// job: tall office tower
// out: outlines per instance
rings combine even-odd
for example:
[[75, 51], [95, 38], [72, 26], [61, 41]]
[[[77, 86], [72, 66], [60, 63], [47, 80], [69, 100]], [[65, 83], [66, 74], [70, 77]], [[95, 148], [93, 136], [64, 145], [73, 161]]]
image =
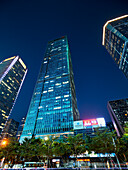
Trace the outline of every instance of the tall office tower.
[[107, 21], [103, 28], [103, 39], [102, 43], [105, 47], [114, 60], [115, 62], [118, 66], [121, 71], [122, 69], [122, 71], [127, 78], [128, 78], [128, 15], [127, 15], [120, 17]]
[[108, 104], [108, 110], [113, 123], [113, 124], [118, 136], [120, 137], [124, 133], [124, 129], [125, 123], [128, 123], [128, 98], [126, 99], [122, 99], [113, 101], [109, 101]]
[[4, 127], [8, 118], [10, 115], [13, 107], [16, 101], [17, 97], [19, 93], [24, 80], [25, 76], [27, 72], [27, 69], [25, 65], [19, 56], [16, 56], [6, 59], [0, 63], [0, 134]]
[[79, 119], [79, 113], [77, 107], [77, 103], [76, 98], [75, 89], [71, 59], [68, 42], [67, 38], [66, 36], [49, 42], [47, 48], [41, 68], [37, 82], [34, 91], [28, 112], [25, 124], [20, 140], [21, 143], [25, 137], [30, 138], [34, 135], [37, 139], [39, 137], [43, 138], [47, 135], [52, 135], [50, 134], [59, 135], [73, 133], [69, 131], [73, 129], [73, 121]]
[[7, 138], [12, 137], [16, 137], [17, 129], [18, 131], [19, 122], [18, 122], [13, 119], [8, 119], [6, 124], [2, 132], [1, 136], [4, 138], [6, 137]]

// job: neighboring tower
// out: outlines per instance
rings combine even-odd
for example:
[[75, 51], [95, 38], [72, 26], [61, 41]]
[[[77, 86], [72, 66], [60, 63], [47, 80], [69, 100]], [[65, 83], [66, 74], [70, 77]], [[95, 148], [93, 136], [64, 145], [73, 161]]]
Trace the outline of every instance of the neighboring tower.
[[16, 56], [6, 59], [0, 63], [0, 134], [5, 125], [7, 120], [11, 113], [13, 107], [16, 101], [17, 97], [19, 93], [23, 82], [26, 74], [27, 73], [27, 69], [25, 65], [19, 56]]
[[48, 42], [47, 48], [41, 68], [37, 82], [35, 88], [30, 105], [27, 116], [25, 124], [22, 135], [21, 134], [20, 143], [25, 137], [30, 138], [33, 136], [44, 138], [44, 136], [53, 134], [58, 135], [69, 134], [73, 127], [73, 120], [79, 120], [79, 113], [77, 108], [77, 104], [75, 90], [75, 89], [72, 66], [71, 61], [71, 57], [67, 37], [65, 36], [58, 39]]
[[124, 133], [124, 129], [123, 128], [125, 125], [125, 123], [128, 123], [128, 98], [126, 99], [122, 99], [113, 101], [109, 101], [108, 104], [108, 110], [113, 123], [113, 124], [118, 136], [120, 137]]
[[17, 129], [18, 131], [19, 122], [18, 122], [13, 119], [8, 119], [3, 131], [2, 132], [1, 137], [2, 135], [2, 138], [16, 137]]
[[18, 129], [17, 136], [18, 140], [19, 140], [22, 133], [25, 122], [25, 118], [22, 118], [20, 124], [19, 128]]
[[102, 45], [104, 45], [107, 50], [114, 60], [118, 66], [121, 71], [122, 69], [122, 71], [127, 78], [128, 78], [128, 15], [127, 15], [120, 17], [107, 21], [103, 28], [103, 38]]

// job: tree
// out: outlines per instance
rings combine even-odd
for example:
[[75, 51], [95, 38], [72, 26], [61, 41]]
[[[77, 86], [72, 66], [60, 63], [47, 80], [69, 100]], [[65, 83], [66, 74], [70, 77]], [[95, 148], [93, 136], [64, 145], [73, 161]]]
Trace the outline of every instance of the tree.
[[100, 130], [97, 130], [96, 134], [95, 132], [95, 137], [92, 138], [90, 144], [87, 146], [89, 146], [89, 150], [91, 150], [95, 152], [96, 153], [101, 153], [103, 154], [108, 153], [108, 154], [110, 158], [111, 161], [112, 159], [110, 154], [112, 153], [115, 153], [116, 158], [119, 166], [120, 168], [120, 164], [118, 159], [118, 155], [122, 146], [121, 147], [120, 139], [117, 137], [115, 132], [111, 132], [107, 130], [101, 132]]
[[122, 158], [124, 162], [128, 162], [128, 124], [127, 124], [124, 129], [125, 129], [125, 133], [124, 134], [120, 139], [120, 144], [121, 146], [119, 155], [121, 159]]
[[53, 156], [54, 152], [53, 154], [54, 141], [55, 141], [58, 139], [53, 136], [49, 136], [48, 138], [47, 136], [47, 139], [42, 140], [42, 143], [40, 149], [40, 154], [41, 152], [43, 156], [44, 155], [46, 158], [47, 156], [48, 168], [50, 168], [52, 167], [52, 160]]
[[67, 161], [69, 157], [72, 153], [70, 146], [68, 143], [69, 142], [66, 142], [62, 139], [59, 140], [54, 142], [53, 147], [53, 154], [58, 157], [62, 158], [63, 162], [67, 162]]
[[30, 138], [32, 139], [25, 138], [23, 142], [20, 146], [19, 148], [22, 161], [23, 161], [23, 165], [26, 160], [26, 162], [29, 161], [40, 161], [40, 149], [42, 141], [40, 138], [36, 139], [35, 138], [35, 137]]
[[12, 165], [12, 166], [19, 161], [20, 157], [20, 153], [18, 149], [20, 145], [20, 144], [17, 140], [16, 138], [8, 138], [7, 140], [6, 138], [6, 143], [7, 141], [6, 145], [2, 145], [0, 151], [0, 155], [1, 159], [3, 157], [5, 157], [5, 162], [9, 163], [9, 161]]
[[78, 134], [75, 136], [69, 136], [67, 139], [67, 141], [69, 145], [69, 149], [71, 152], [71, 154], [75, 155], [76, 161], [77, 159], [77, 155], [84, 153], [87, 149], [86, 148], [85, 140], [83, 140], [83, 135], [82, 134]]

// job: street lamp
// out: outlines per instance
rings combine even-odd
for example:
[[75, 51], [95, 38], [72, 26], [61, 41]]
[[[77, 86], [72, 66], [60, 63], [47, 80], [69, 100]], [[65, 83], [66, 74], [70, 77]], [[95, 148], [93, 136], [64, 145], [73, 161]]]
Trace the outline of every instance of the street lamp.
[[6, 146], [7, 144], [7, 140], [5, 139], [3, 139], [1, 143], [2, 146]]
[[47, 135], [45, 138], [44, 136], [44, 140], [47, 141], [48, 139]]

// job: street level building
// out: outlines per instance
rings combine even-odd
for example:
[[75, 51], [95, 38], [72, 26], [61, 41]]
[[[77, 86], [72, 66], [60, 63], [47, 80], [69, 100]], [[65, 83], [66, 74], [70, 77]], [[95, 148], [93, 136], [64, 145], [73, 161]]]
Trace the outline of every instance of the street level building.
[[113, 124], [118, 136], [120, 137], [121, 136], [124, 134], [124, 129], [125, 123], [128, 123], [128, 97], [127, 99], [123, 99], [111, 101], [109, 101], [107, 106], [108, 108], [109, 113], [112, 120]]
[[104, 45], [107, 50], [112, 57], [115, 62], [118, 66], [121, 71], [122, 69], [122, 71], [127, 78], [128, 78], [128, 15], [123, 15], [125, 16], [120, 17], [107, 21], [103, 28], [103, 36], [102, 45]]
[[46, 52], [44, 58], [39, 74], [37, 82], [34, 91], [31, 101], [23, 131], [20, 140], [21, 143], [25, 137], [30, 138], [33, 136], [43, 138], [47, 135], [52, 135], [59, 136], [71, 134], [71, 130], [73, 129], [73, 120], [79, 120], [79, 113], [77, 107], [75, 88], [73, 74], [70, 52], [67, 37], [65, 36], [58, 39], [49, 42], [47, 46]]
[[1, 135], [3, 139], [4, 138], [16, 137], [17, 129], [18, 131], [19, 122], [18, 122], [13, 119], [8, 119], [4, 128]]
[[27, 72], [27, 69], [25, 65], [19, 56], [13, 56], [13, 57], [6, 59], [0, 63], [0, 135], [11, 113], [13, 107], [15, 103], [19, 93], [24, 80], [25, 76]]
[[107, 129], [106, 127], [106, 123], [104, 118], [95, 118], [97, 119], [92, 119], [84, 120], [74, 121], [74, 122], [73, 126], [74, 125], [73, 129], [74, 131], [74, 135], [80, 134], [84, 135], [83, 136], [84, 139], [86, 134], [87, 135], [91, 137], [94, 137], [95, 135], [95, 133], [98, 127], [98, 130], [102, 131], [101, 132]]

